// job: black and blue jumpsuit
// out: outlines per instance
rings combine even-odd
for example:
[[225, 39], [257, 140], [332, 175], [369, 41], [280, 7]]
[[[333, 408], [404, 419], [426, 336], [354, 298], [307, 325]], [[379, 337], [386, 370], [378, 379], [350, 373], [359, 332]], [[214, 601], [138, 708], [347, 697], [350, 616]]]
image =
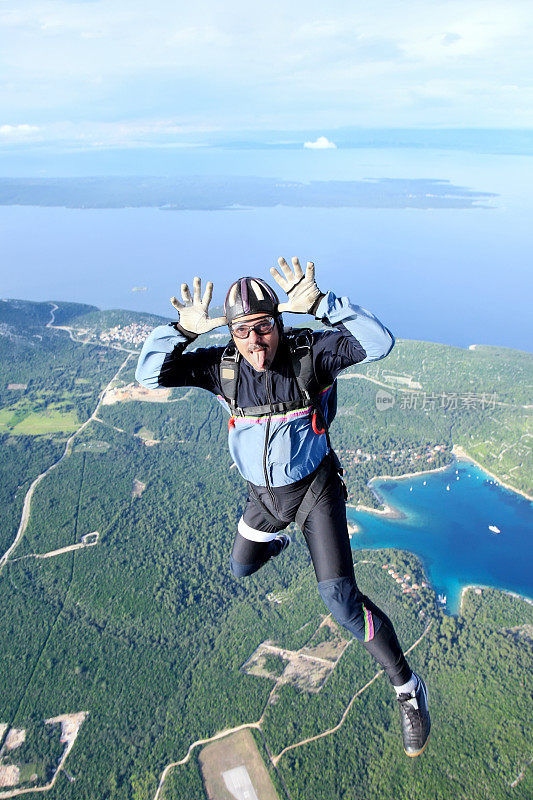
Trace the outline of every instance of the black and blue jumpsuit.
[[[200, 348], [186, 353], [186, 349], [196, 337], [186, 335], [172, 323], [155, 328], [144, 343], [136, 371], [136, 379], [148, 388], [194, 386], [214, 393], [230, 415], [228, 443], [234, 462], [249, 486], [249, 494], [237, 531], [230, 560], [230, 569], [238, 579], [252, 574], [267, 562], [279, 545], [272, 540], [293, 521], [318, 471], [331, 464], [329, 477], [303, 523], [302, 529], [310, 553], [322, 599], [337, 621], [354, 635], [383, 667], [394, 685], [399, 686], [410, 680], [411, 671], [404, 657], [390, 620], [376, 605], [359, 591], [355, 580], [347, 523], [343, 484], [334, 465], [327, 437], [313, 421], [313, 407], [304, 403], [295, 410], [277, 413], [275, 409], [257, 416], [232, 416], [221, 387], [220, 364], [224, 347]], [[329, 427], [336, 413], [337, 377], [346, 367], [380, 359], [388, 355], [394, 344], [394, 337], [371, 312], [330, 291], [323, 298], [315, 314], [325, 329], [313, 331], [311, 350], [315, 375], [321, 390], [319, 398], [323, 417]], [[286, 341], [282, 336], [270, 369], [258, 372], [243, 358], [240, 363], [235, 405], [242, 408], [258, 407], [298, 401], [301, 396]]]

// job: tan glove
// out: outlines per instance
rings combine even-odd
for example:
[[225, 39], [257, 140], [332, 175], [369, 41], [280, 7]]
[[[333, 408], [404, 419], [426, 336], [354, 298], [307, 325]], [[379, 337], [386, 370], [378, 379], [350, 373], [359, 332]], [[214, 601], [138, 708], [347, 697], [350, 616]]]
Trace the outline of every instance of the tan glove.
[[289, 301], [278, 305], [278, 312], [285, 311], [295, 313], [315, 313], [319, 303], [324, 295], [317, 286], [314, 275], [314, 262], [307, 262], [305, 276], [297, 257], [293, 257], [292, 261], [294, 272], [290, 268], [284, 258], [279, 258], [278, 263], [283, 273], [283, 277], [274, 266], [270, 271], [278, 284], [288, 295]]
[[181, 293], [184, 303], [179, 302], [176, 297], [171, 297], [171, 302], [174, 307], [179, 313], [179, 324], [185, 331], [195, 335], [199, 335], [220, 326], [227, 324], [226, 317], [208, 318], [208, 308], [212, 298], [213, 287], [213, 283], [209, 281], [206, 286], [205, 292], [203, 298], [201, 296], [201, 279], [198, 277], [194, 277], [193, 284], [193, 296], [192, 298], [188, 285], [184, 283], [181, 286]]

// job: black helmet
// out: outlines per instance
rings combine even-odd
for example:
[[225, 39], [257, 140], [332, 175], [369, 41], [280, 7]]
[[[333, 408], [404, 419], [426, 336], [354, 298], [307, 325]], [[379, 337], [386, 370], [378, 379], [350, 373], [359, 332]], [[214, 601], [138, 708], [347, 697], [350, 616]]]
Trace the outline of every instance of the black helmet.
[[236, 318], [246, 315], [256, 313], [266, 313], [278, 318], [279, 314], [277, 307], [279, 303], [279, 299], [273, 289], [262, 279], [247, 276], [239, 279], [231, 285], [226, 297], [224, 307], [224, 312], [229, 326]]

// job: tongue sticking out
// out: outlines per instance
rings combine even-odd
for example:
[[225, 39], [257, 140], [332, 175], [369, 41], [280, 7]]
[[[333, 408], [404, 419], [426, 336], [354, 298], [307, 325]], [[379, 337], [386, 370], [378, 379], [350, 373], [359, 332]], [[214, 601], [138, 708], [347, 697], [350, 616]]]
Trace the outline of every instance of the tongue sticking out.
[[252, 361], [254, 367], [258, 370], [263, 370], [264, 368], [266, 356], [266, 350], [262, 349], [258, 349], [251, 352], [250, 354]]

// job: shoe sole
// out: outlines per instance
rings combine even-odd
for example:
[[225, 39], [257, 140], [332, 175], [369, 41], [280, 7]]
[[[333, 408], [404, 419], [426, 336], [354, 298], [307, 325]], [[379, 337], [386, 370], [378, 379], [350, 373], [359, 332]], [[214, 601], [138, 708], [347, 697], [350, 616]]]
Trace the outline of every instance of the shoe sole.
[[405, 754], [409, 757], [413, 758], [418, 756], [423, 753], [427, 746], [429, 739], [429, 735], [428, 733], [428, 737], [426, 740], [423, 747], [418, 751], [415, 753], [409, 753], [404, 749]]
[[[418, 751], [414, 753], [409, 753], [404, 749], [405, 754], [409, 757], [413, 758], [417, 757], [424, 752], [427, 746], [429, 740], [430, 730], [425, 742], [422, 748]], [[426, 705], [427, 707], [429, 703], [429, 694], [426, 686], [423, 682], [423, 688], [425, 697]]]

